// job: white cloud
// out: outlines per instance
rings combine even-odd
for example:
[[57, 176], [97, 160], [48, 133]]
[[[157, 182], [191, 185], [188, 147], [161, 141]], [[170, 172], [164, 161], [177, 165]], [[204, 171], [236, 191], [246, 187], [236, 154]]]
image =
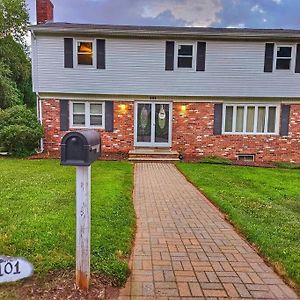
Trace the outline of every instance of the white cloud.
[[158, 16], [163, 13], [170, 12], [175, 19], [180, 21], [184, 21], [187, 25], [192, 26], [208, 26], [215, 22], [219, 21], [217, 15], [222, 9], [221, 0], [186, 0], [182, 1], [174, 0], [156, 0], [152, 1], [149, 1], [145, 7], [142, 16], [154, 18]]
[[244, 23], [240, 23], [235, 25], [230, 25], [225, 28], [245, 28], [246, 27]]
[[271, 0], [274, 2], [279, 5], [280, 4], [282, 3], [282, 0]]
[[257, 4], [255, 5], [251, 8], [252, 13], [253, 12], [260, 12], [258, 13], [262, 14], [266, 12]]

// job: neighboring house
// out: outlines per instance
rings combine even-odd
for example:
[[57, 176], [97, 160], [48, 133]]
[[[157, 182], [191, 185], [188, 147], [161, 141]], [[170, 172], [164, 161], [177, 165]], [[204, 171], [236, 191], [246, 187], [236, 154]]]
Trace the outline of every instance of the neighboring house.
[[254, 159], [258, 162], [267, 161], [283, 161], [300, 162], [300, 30], [276, 30], [198, 28], [94, 25], [45, 22], [53, 19], [53, 7], [49, 0], [40, 0], [37, 11], [39, 25], [32, 26], [32, 51], [34, 91], [38, 94], [39, 114], [45, 130], [44, 151], [53, 154], [58, 153], [62, 136], [69, 130], [84, 128], [94, 128], [101, 132], [103, 152], [108, 156], [123, 155], [138, 147], [175, 149], [187, 159], [192, 159], [214, 155], [235, 159]]

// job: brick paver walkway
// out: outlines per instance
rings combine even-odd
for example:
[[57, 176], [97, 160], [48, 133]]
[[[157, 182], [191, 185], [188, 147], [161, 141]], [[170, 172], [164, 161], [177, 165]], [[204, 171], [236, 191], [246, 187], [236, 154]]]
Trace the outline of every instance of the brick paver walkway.
[[225, 299], [298, 299], [296, 294], [263, 261], [257, 254], [235, 231], [231, 225], [227, 223], [218, 211], [202, 194], [187, 181], [173, 164], [140, 163], [135, 165], [135, 180], [134, 203], [137, 216], [137, 234], [131, 262], [132, 273], [125, 288], [121, 290], [120, 299]]

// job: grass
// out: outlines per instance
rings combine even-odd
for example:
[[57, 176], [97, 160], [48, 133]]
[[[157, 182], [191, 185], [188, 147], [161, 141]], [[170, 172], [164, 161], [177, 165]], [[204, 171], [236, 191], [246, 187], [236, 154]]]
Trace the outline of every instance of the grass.
[[[50, 160], [33, 161], [16, 159], [0, 159], [0, 180], [1, 184], [0, 195], [0, 251], [1, 255], [20, 256], [24, 257], [33, 263], [36, 274], [43, 275], [52, 270], [75, 268], [75, 212], [75, 167], [66, 167], [60, 166], [58, 161]], [[93, 272], [106, 275], [114, 279], [117, 284], [124, 284], [128, 274], [128, 266], [126, 258], [129, 256], [135, 228], [135, 218], [133, 206], [131, 199], [132, 188], [133, 166], [125, 162], [97, 162], [92, 165], [92, 204], [91, 253], [91, 268]]]
[[300, 170], [276, 169], [270, 169], [219, 165], [179, 163], [177, 166], [187, 177], [196, 186], [214, 203], [223, 211], [236, 226], [247, 238], [251, 242], [255, 243], [261, 253], [265, 256], [284, 274], [294, 281], [299, 289], [300, 283]]

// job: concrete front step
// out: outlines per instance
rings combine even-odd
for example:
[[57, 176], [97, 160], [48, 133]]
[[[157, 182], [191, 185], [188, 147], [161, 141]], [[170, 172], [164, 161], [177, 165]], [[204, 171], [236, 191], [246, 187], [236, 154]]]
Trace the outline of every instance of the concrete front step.
[[178, 158], [155, 158], [151, 157], [137, 158], [134, 157], [134, 158], [129, 157], [128, 159], [129, 161], [138, 162], [156, 162], [154, 163], [160, 162], [164, 163], [162, 162], [174, 163], [180, 161], [180, 159]]
[[133, 150], [129, 151], [129, 161], [139, 162], [175, 162], [179, 161], [179, 154], [178, 152], [163, 148], [164, 149], [154, 148], [138, 148]]

